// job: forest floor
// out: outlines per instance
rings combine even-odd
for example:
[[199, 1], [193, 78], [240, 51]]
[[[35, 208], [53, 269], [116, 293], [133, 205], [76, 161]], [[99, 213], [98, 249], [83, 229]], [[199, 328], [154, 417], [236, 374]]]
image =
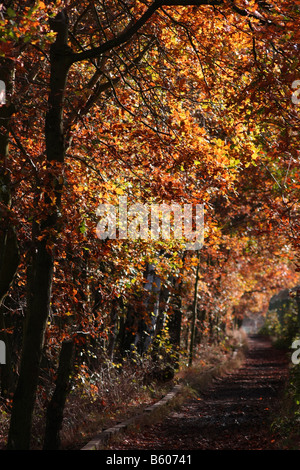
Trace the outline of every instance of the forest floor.
[[279, 449], [282, 444], [280, 437], [271, 432], [271, 423], [281, 406], [284, 387], [288, 376], [289, 364], [287, 353], [272, 346], [269, 339], [258, 336], [251, 336], [248, 341], [248, 350], [243, 363], [239, 368], [216, 379], [203, 391], [193, 398], [189, 398], [179, 409], [174, 410], [159, 422], [138, 430], [133, 430], [108, 447], [108, 450], [169, 450], [173, 449], [196, 450], [268, 450]]

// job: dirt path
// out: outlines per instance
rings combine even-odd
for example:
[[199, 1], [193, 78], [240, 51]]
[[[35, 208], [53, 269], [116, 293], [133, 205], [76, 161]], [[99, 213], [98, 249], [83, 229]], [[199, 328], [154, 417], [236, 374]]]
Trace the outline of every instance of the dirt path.
[[250, 337], [249, 342], [249, 351], [243, 365], [238, 370], [215, 381], [200, 398], [188, 401], [179, 411], [173, 412], [162, 422], [147, 428], [141, 432], [125, 436], [122, 443], [118, 443], [114, 450], [165, 450], [177, 449], [188, 450], [269, 450], [278, 448], [276, 440], [269, 430], [270, 417], [280, 404], [280, 393], [287, 375], [287, 359], [286, 354], [273, 348], [268, 340], [258, 337]]

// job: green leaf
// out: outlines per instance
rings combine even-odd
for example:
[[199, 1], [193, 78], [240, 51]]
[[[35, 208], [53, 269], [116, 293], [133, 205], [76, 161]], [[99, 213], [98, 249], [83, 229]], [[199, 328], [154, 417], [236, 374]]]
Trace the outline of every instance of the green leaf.
[[12, 18], [16, 16], [16, 12], [11, 8], [9, 7], [8, 6], [7, 11], [8, 16]]
[[86, 227], [85, 221], [83, 221], [80, 226], [80, 232], [83, 234], [85, 234], [87, 230]]

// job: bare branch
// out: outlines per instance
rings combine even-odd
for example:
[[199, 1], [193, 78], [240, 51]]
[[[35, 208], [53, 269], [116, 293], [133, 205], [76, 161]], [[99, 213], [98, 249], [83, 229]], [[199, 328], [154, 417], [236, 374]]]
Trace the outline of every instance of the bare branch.
[[[120, 34], [97, 47], [91, 47], [90, 49], [77, 53], [70, 53], [70, 64], [98, 57], [103, 54], [116, 48], [128, 42], [148, 21], [155, 13], [159, 9], [164, 6], [218, 6], [225, 5], [224, 0], [154, 0], [154, 1], [138, 20], [132, 19], [130, 22]], [[253, 13], [239, 7], [232, 1], [231, 2], [232, 10], [241, 15], [257, 19], [263, 23], [271, 23], [270, 20], [266, 19], [257, 11]]]
[[130, 23], [123, 31], [120, 35], [112, 39], [107, 41], [103, 44], [98, 47], [95, 47], [80, 53], [73, 53], [70, 58], [72, 63], [98, 57], [106, 52], [111, 50], [129, 41], [152, 16], [159, 9], [162, 4], [161, 0], [155, 0], [154, 2], [138, 20], [134, 24]]

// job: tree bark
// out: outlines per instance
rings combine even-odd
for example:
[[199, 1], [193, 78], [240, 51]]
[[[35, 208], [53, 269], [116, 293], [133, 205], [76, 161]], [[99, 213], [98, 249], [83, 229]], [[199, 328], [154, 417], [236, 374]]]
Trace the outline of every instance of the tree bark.
[[180, 290], [181, 284], [181, 280], [178, 287], [177, 285], [176, 291], [174, 295], [174, 299], [172, 303], [172, 312], [169, 319], [169, 327], [170, 341], [172, 345], [172, 349], [173, 361], [175, 370], [179, 368], [179, 361], [181, 337], [182, 310], [182, 305], [181, 288]]
[[51, 73], [50, 78], [50, 90], [48, 102], [49, 106], [46, 116], [45, 134], [46, 140], [46, 150], [49, 178], [42, 191], [44, 212], [46, 215], [43, 221], [35, 225], [33, 236], [34, 248], [29, 285], [29, 299], [24, 334], [19, 378], [14, 396], [10, 427], [7, 448], [13, 450], [29, 450], [33, 413], [46, 327], [50, 306], [54, 260], [53, 248], [59, 224], [59, 217], [63, 184], [63, 166], [65, 155], [63, 123], [63, 101], [68, 73], [71, 64], [70, 57], [70, 50], [67, 44], [68, 21], [65, 13], [57, 15], [50, 23], [53, 30], [57, 33], [57, 37], [50, 50]]
[[56, 388], [47, 409], [46, 426], [44, 444], [43, 450], [58, 450], [61, 446], [60, 431], [62, 427], [63, 417], [63, 413], [67, 396], [69, 389], [70, 376], [72, 367], [73, 347], [73, 341], [64, 341], [62, 345], [59, 361], [59, 365], [57, 375]]
[[195, 283], [194, 292], [194, 297], [192, 314], [191, 335], [190, 341], [189, 362], [189, 366], [191, 366], [193, 361], [194, 349], [195, 334], [195, 330], [197, 311], [197, 303], [198, 283], [199, 279], [200, 261], [200, 256], [199, 252], [197, 253], [198, 261], [196, 271]]

